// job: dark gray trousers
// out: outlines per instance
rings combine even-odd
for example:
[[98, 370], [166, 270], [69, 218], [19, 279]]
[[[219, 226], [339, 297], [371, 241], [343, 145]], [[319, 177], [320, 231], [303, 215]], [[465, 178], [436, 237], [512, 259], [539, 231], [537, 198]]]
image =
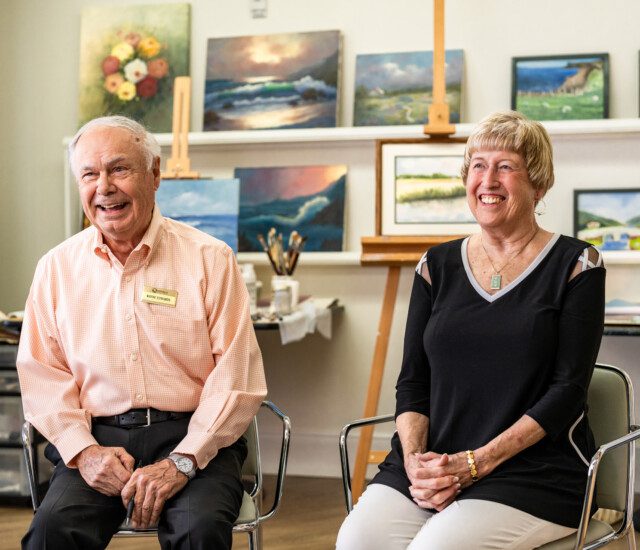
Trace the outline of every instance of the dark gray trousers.
[[[220, 450], [217, 456], [187, 484], [185, 488], [165, 503], [158, 526], [158, 537], [162, 549], [198, 550], [205, 549], [230, 550], [232, 542], [232, 527], [239, 513], [243, 492], [241, 469], [247, 452], [246, 441], [242, 438], [231, 446]], [[22, 542], [22, 548], [32, 550], [82, 550], [105, 549], [127, 515], [120, 498], [106, 496], [88, 486], [76, 469], [67, 468], [53, 445], [48, 445], [44, 454], [56, 465], [49, 488]], [[129, 429], [100, 425], [93, 425], [93, 435], [101, 446], [123, 446], [135, 459], [137, 464], [147, 465], [167, 456], [186, 434], [189, 418], [151, 424], [147, 427]]]

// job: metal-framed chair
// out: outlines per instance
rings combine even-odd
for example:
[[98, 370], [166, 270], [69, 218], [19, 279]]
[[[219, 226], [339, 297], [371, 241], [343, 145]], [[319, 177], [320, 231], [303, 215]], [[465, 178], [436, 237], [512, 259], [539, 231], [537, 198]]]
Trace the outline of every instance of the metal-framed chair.
[[[635, 537], [632, 523], [635, 469], [635, 441], [640, 439], [640, 428], [634, 424], [634, 399], [632, 383], [625, 372], [611, 365], [596, 364], [587, 397], [589, 422], [598, 448], [590, 462], [580, 524], [577, 533], [539, 547], [545, 550], [590, 550], [601, 547], [615, 540], [626, 538], [629, 550], [636, 550]], [[340, 435], [339, 443], [345, 500], [348, 514], [353, 508], [349, 459], [347, 446], [349, 433], [356, 428], [393, 421], [394, 415], [382, 415], [354, 421], [344, 426]], [[605, 522], [590, 517], [590, 508], [596, 493], [599, 508], [621, 512], [622, 519], [617, 530]]]
[[[287, 465], [291, 428], [290, 419], [275, 405], [269, 401], [263, 401], [262, 407], [268, 410], [278, 418], [282, 425], [282, 437], [278, 469], [273, 502], [268, 512], [262, 514], [260, 510], [262, 499], [263, 482], [258, 433], [258, 422], [255, 416], [244, 435], [247, 440], [248, 454], [243, 467], [243, 480], [248, 481], [251, 488], [245, 491], [239, 515], [233, 527], [233, 532], [245, 532], [249, 536], [249, 550], [260, 550], [262, 546], [261, 525], [275, 515], [280, 505], [282, 498]], [[22, 438], [24, 455], [34, 513], [40, 505], [39, 487], [36, 480], [35, 431], [29, 422], [25, 422], [22, 431]], [[115, 536], [120, 537], [135, 537], [156, 535], [156, 529], [134, 529], [122, 526]]]

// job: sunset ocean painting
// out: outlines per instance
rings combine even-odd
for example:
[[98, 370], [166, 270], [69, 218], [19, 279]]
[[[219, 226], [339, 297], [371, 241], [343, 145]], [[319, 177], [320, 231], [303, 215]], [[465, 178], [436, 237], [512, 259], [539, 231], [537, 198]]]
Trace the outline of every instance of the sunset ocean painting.
[[156, 200], [161, 212], [165, 216], [192, 226], [223, 241], [231, 247], [235, 254], [238, 250], [239, 181], [235, 179], [211, 179], [179, 180], [163, 179], [156, 195]]
[[291, 128], [335, 127], [337, 118], [337, 103], [340, 59], [340, 31], [321, 31], [315, 32], [219, 38], [208, 39], [203, 127], [204, 131]]
[[304, 251], [343, 251], [345, 189], [347, 168], [343, 165], [322, 166], [269, 167], [263, 168], [236, 168], [233, 175], [240, 180], [240, 207], [238, 245], [240, 251], [262, 251], [257, 234], [267, 235], [271, 227], [275, 227], [277, 233], [282, 233], [285, 249], [291, 232], [296, 230], [307, 239]]

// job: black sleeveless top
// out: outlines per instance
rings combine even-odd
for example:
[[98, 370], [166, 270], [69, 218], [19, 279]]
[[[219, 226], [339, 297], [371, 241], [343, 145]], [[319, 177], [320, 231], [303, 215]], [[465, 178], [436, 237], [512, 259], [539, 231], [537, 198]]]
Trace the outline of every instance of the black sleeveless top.
[[[582, 508], [588, 462], [596, 450], [586, 414], [586, 396], [603, 332], [605, 270], [601, 267], [587, 269], [569, 281], [578, 259], [589, 244], [566, 236], [555, 236], [522, 275], [492, 296], [476, 283], [467, 261], [466, 240], [455, 240], [430, 249], [426, 256], [431, 286], [417, 272], [413, 284], [405, 335], [403, 361], [396, 388], [396, 416], [409, 410], [429, 417], [428, 451], [453, 453], [483, 446], [526, 414], [538, 422], [547, 433], [542, 440], [508, 460], [460, 494], [458, 499], [481, 499], [502, 503], [554, 523], [577, 529]], [[391, 486], [411, 498], [398, 433], [392, 438], [392, 448], [372, 482]]]

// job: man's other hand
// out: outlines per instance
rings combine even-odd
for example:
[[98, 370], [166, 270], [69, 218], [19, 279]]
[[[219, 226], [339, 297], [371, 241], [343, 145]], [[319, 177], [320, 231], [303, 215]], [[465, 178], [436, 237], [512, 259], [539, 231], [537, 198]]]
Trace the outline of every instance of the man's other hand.
[[134, 508], [130, 524], [135, 528], [147, 528], [157, 524], [165, 502], [181, 490], [188, 482], [187, 476], [179, 472], [174, 462], [167, 458], [156, 463], [137, 469], [126, 484], [121, 494], [123, 503], [126, 508], [130, 499], [134, 497]]
[[92, 445], [82, 450], [77, 456], [76, 463], [80, 473], [89, 486], [103, 494], [110, 496], [118, 496], [132, 476], [135, 459], [121, 447], [106, 447], [98, 445]]

